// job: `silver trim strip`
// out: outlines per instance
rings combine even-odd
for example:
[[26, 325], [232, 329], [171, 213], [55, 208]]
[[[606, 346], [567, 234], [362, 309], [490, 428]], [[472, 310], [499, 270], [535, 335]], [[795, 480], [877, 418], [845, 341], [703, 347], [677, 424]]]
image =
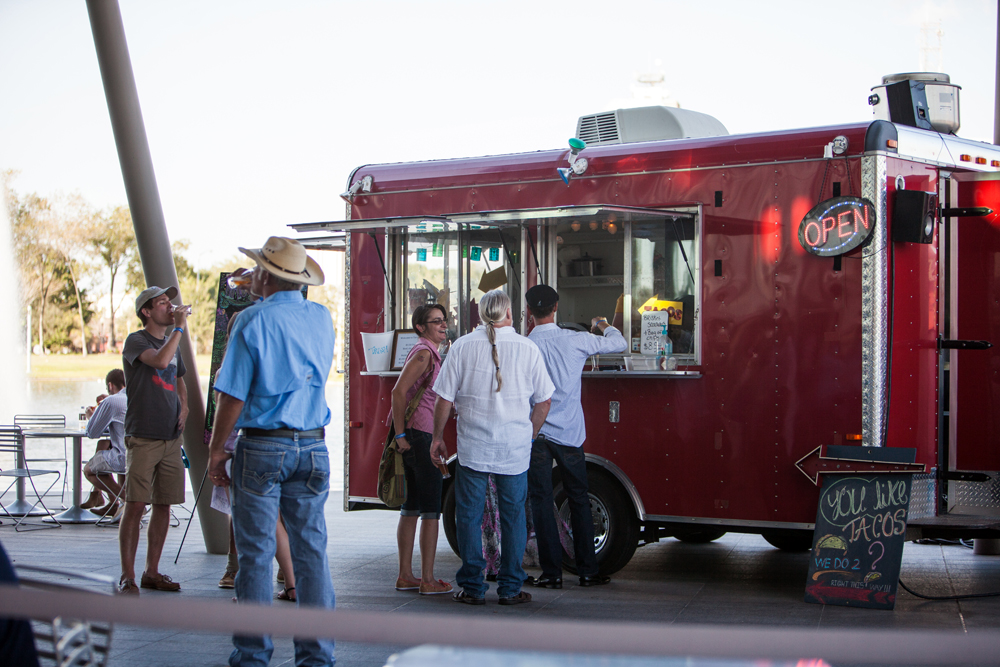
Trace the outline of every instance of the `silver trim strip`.
[[733, 520], [699, 517], [679, 517], [663, 515], [649, 515], [646, 520], [651, 521], [681, 523], [701, 525], [738, 526], [742, 527], [790, 529], [814, 530], [815, 524], [811, 523], [776, 522], [768, 521]]
[[350, 502], [362, 502], [376, 504], [383, 504], [379, 498], [375, 497], [375, 498], [360, 496], [349, 496], [345, 494], [345, 510], [346, 512]]
[[[343, 347], [344, 361], [344, 434], [343, 438], [344, 476], [343, 482], [345, 491], [344, 498], [344, 511], [348, 511], [349, 494], [350, 448], [350, 369], [351, 347], [350, 343], [351, 321], [351, 295], [350, 284], [352, 260], [352, 248], [351, 235], [347, 234], [345, 240], [344, 273], [344, 323], [345, 339]], [[348, 205], [348, 216], [350, 212], [350, 205]]]
[[[752, 162], [730, 163], [701, 167], [697, 166], [678, 169], [648, 170], [633, 172], [593, 175], [586, 175], [588, 180], [662, 174], [737, 168], [794, 164], [809, 162], [824, 162], [828, 158], [802, 158], [800, 159], [765, 162]], [[547, 183], [563, 183], [559, 177], [547, 179], [519, 180], [515, 182], [479, 183], [429, 188], [419, 188], [377, 192], [367, 196], [443, 191], [461, 189], [508, 186], [513, 185], [523, 186], [528, 184]], [[289, 226], [304, 231], [313, 228], [294, 224]], [[303, 223], [303, 225], [320, 225], [329, 223]], [[423, 216], [429, 219], [433, 219], [437, 216]], [[907, 157], [890, 154], [894, 157]], [[853, 155], [849, 158], [855, 158], [859, 156]]]
[[861, 164], [862, 195], [874, 204], [877, 214], [876, 223], [871, 240], [862, 257], [862, 445], [870, 447], [883, 445], [885, 414], [888, 408], [885, 404], [888, 333], [887, 306], [888, 280], [888, 251], [886, 159], [885, 155], [863, 156]]
[[603, 457], [592, 454], [585, 453], [585, 460], [599, 466], [611, 473], [623, 486], [629, 495], [633, 503], [637, 515], [640, 521], [646, 521], [646, 516], [642, 500], [635, 486], [624, 472], [615, 464]]

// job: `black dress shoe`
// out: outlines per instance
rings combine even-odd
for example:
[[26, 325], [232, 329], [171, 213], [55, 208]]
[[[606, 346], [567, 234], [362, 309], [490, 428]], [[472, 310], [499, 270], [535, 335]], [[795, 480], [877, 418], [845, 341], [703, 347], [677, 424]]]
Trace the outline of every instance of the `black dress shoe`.
[[598, 574], [588, 576], [580, 576], [580, 586], [585, 587], [608, 584], [611, 581], [610, 576]]
[[537, 578], [532, 578], [530, 584], [535, 587], [539, 587], [551, 589], [562, 589], [562, 577], [556, 577], [542, 576]]

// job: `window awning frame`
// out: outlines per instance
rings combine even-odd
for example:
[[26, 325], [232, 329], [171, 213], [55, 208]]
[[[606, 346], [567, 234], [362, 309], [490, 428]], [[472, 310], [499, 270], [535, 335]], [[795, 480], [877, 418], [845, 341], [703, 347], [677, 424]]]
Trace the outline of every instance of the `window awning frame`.
[[588, 205], [545, 208], [466, 212], [435, 216], [405, 216], [358, 220], [347, 220], [293, 224], [288, 225], [298, 232], [376, 232], [384, 229], [417, 226], [423, 223], [427, 225], [441, 225], [445, 228], [435, 231], [450, 231], [452, 226], [463, 226], [467, 229], [477, 227], [496, 227], [515, 226], [529, 220], [548, 222], [552, 225], [574, 217], [582, 218], [606, 219], [613, 214], [621, 222], [663, 218], [666, 214], [689, 218], [693, 215], [688, 206], [679, 206], [677, 210], [605, 205]]

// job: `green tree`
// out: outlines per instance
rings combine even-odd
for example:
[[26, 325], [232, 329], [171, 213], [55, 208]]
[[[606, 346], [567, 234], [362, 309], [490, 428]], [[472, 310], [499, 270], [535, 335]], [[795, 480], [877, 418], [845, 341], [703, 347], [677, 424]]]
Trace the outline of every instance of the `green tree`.
[[113, 348], [117, 346], [116, 312], [120, 304], [115, 301], [115, 285], [119, 272], [124, 268], [127, 276], [129, 264], [137, 263], [137, 249], [133, 225], [129, 208], [119, 206], [98, 216], [90, 235], [90, 244], [97, 252], [109, 277], [109, 304], [111, 343]]
[[88, 353], [88, 341], [84, 300], [85, 291], [80, 283], [89, 276], [93, 268], [89, 261], [90, 238], [95, 225], [95, 214], [79, 195], [74, 195], [64, 202], [60, 209], [58, 225], [50, 226], [47, 230], [48, 234], [47, 243], [56, 250], [67, 272], [72, 286], [79, 318], [81, 334], [81, 352], [85, 357]]
[[48, 200], [33, 193], [19, 196], [10, 185], [16, 172], [8, 171], [3, 174], [6, 205], [10, 222], [14, 257], [18, 269], [21, 300], [25, 306], [32, 305], [36, 313], [39, 346], [46, 347], [47, 307], [54, 292], [60, 288], [63, 278], [60, 268], [62, 263], [59, 254], [48, 242], [54, 222], [52, 206]]
[[214, 336], [219, 277], [221, 272], [230, 272], [241, 265], [246, 266], [248, 260], [235, 257], [205, 269], [196, 268], [188, 257], [190, 248], [190, 241], [182, 239], [172, 243], [172, 250], [179, 283], [178, 287], [183, 303], [192, 307], [192, 313], [188, 318], [188, 331], [192, 345], [196, 352], [202, 354], [211, 352]]

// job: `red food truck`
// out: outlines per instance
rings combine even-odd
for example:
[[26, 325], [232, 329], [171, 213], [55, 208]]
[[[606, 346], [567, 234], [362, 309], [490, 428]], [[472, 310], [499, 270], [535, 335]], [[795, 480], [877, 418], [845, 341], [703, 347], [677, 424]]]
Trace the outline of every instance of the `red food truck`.
[[[907, 536], [1000, 537], [1000, 349], [987, 342], [1000, 340], [1000, 212], [1000, 149], [953, 135], [958, 128], [958, 89], [939, 73], [887, 76], [868, 98], [876, 113], [871, 122], [731, 136], [715, 118], [678, 108], [628, 109], [582, 117], [567, 150], [358, 167], [348, 179], [346, 220], [294, 225], [311, 248], [342, 246], [346, 252], [345, 510], [379, 507], [376, 480], [394, 384], [410, 337], [410, 315], [420, 303], [442, 303], [449, 312], [451, 340], [477, 326], [477, 299], [496, 285], [510, 293], [518, 331], [527, 334], [534, 324], [522, 305], [524, 291], [541, 282], [560, 292], [559, 324], [586, 330], [593, 316], [614, 317], [630, 345], [624, 353], [588, 359], [582, 382], [590, 489], [599, 564], [607, 574], [625, 566], [638, 546], [670, 536], [689, 541], [712, 541], [728, 531], [758, 533], [779, 549], [808, 549], [819, 497], [814, 470], [830, 448], [855, 447], [861, 460], [868, 448], [910, 448], [927, 472], [914, 475]], [[673, 340], [673, 362], [666, 371], [653, 353], [664, 324]], [[444, 527], [454, 548], [454, 501], [446, 479]], [[557, 512], [568, 512], [557, 494]]]

